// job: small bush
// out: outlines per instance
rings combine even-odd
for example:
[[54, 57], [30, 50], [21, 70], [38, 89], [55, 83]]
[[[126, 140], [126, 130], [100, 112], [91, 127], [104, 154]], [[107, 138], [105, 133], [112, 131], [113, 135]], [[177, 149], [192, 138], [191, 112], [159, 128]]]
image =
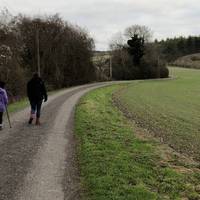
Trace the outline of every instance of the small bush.
[[160, 78], [168, 78], [169, 76], [169, 69], [166, 67], [161, 67], [160, 70]]

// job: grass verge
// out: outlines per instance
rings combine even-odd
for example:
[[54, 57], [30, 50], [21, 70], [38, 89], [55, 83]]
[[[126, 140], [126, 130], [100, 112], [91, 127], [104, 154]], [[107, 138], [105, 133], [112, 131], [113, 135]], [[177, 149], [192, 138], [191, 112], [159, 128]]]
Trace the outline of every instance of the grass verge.
[[79, 142], [78, 153], [81, 175], [82, 185], [84, 189], [85, 193], [84, 199], [91, 200], [147, 200], [182, 199], [184, 198], [192, 200], [200, 198], [197, 187], [200, 180], [200, 172], [181, 173], [169, 166], [161, 164], [163, 160], [161, 156], [161, 151], [160, 144], [154, 140], [145, 140], [137, 138], [132, 125], [112, 103], [112, 93], [124, 86], [117, 85], [96, 90], [83, 97], [76, 109], [75, 120], [75, 130], [76, 136]]
[[29, 103], [27, 99], [28, 98], [25, 98], [21, 100], [13, 103], [8, 106], [8, 111], [11, 113], [17, 112], [17, 111], [21, 110], [29, 105]]

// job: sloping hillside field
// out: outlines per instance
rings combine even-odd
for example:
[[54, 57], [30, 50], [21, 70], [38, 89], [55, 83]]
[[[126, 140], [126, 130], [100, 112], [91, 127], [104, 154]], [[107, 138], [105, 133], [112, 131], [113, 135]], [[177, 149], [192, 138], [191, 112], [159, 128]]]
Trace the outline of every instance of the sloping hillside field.
[[128, 113], [130, 118], [132, 118], [143, 127], [151, 131], [163, 141], [167, 143], [179, 152], [181, 152], [189, 155], [195, 157], [195, 159], [200, 160], [200, 70], [193, 70], [178, 68], [170, 68], [171, 72], [176, 78], [174, 80], [162, 81], [143, 81], [138, 84], [131, 84], [126, 88], [117, 93], [116, 98], [124, 111]]
[[176, 66], [189, 68], [200, 69], [200, 53], [195, 53], [197, 54], [193, 54], [181, 57], [176, 60], [176, 61], [172, 64]]
[[75, 120], [75, 131], [78, 142], [78, 156], [83, 193], [83, 199], [92, 200], [163, 200], [171, 199], [174, 200], [196, 200], [200, 199], [200, 167], [199, 163], [200, 157], [199, 149], [200, 145], [200, 133], [199, 129], [200, 119], [200, 71], [174, 68], [170, 71], [178, 78], [173, 80], [135, 81], [128, 84], [115, 85], [95, 90], [82, 98], [76, 109]]

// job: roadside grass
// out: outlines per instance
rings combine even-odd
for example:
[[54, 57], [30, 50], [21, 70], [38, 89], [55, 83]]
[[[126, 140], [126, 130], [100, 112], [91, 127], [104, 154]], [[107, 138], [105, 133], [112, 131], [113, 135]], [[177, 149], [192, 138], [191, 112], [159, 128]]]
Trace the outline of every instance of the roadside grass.
[[136, 129], [113, 104], [112, 99], [112, 94], [118, 90], [124, 88], [124, 85], [116, 85], [95, 90], [84, 97], [76, 108], [75, 119], [75, 131], [78, 142], [78, 157], [80, 166], [81, 180], [82, 186], [84, 191], [84, 195], [83, 199], [92, 200], [151, 200], [180, 199], [187, 198], [191, 200], [199, 199], [200, 197], [196, 190], [195, 185], [200, 184], [200, 173], [196, 172], [186, 173], [182, 173], [178, 172], [168, 165], [162, 166], [162, 161], [160, 143], [152, 139], [147, 140], [139, 139], [136, 135]]
[[115, 99], [123, 108], [125, 113], [129, 113], [129, 117], [132, 118], [143, 127], [153, 132], [165, 142], [166, 142], [179, 152], [195, 157], [195, 159], [200, 161], [200, 85], [200, 70], [177, 68], [169, 68], [172, 74], [177, 77], [176, 79], [167, 81], [143, 81], [136, 85], [135, 84], [131, 84], [123, 90], [115, 94]]
[[27, 99], [28, 98], [23, 98], [22, 100], [9, 104], [8, 109], [9, 112], [12, 113], [16, 112], [25, 108], [29, 105], [29, 103]]

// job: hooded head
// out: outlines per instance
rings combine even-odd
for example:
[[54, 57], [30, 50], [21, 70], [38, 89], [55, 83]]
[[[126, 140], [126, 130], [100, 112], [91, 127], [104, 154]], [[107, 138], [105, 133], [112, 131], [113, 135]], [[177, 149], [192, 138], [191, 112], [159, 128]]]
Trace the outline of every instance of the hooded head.
[[33, 74], [33, 78], [35, 79], [40, 78], [39, 74], [37, 72]]

